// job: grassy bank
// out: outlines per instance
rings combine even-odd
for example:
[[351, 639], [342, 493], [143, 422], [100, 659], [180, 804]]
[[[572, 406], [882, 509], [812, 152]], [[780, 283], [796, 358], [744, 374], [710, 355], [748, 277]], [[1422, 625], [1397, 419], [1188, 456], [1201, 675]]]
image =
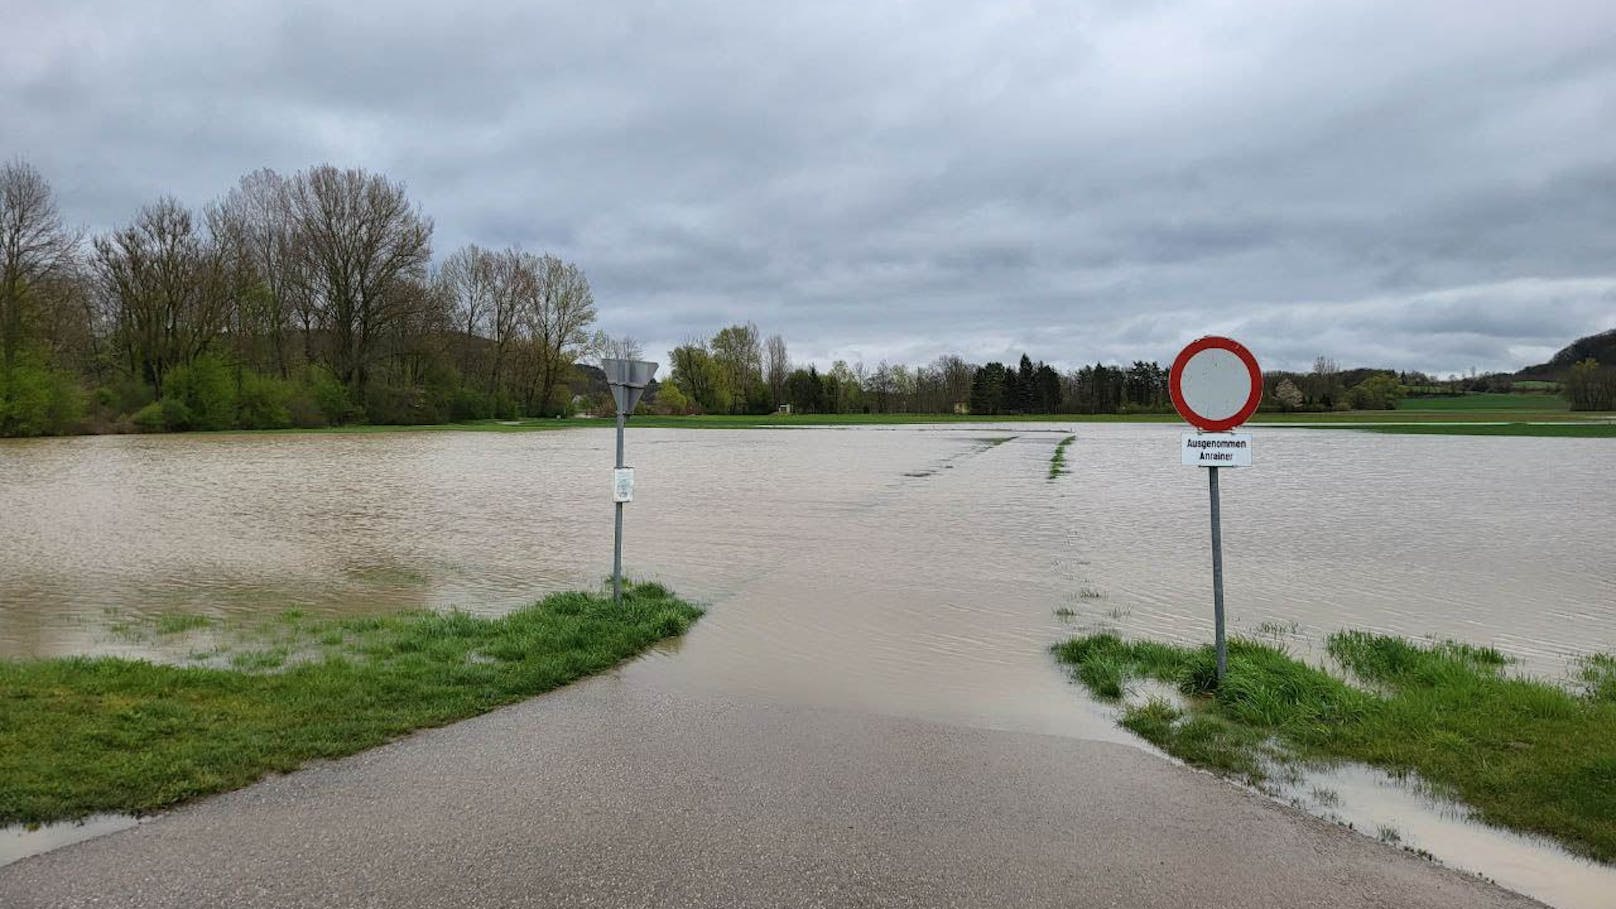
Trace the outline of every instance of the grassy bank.
[[1469, 805], [1486, 822], [1553, 836], [1579, 852], [1604, 861], [1616, 861], [1616, 659], [1602, 656], [1585, 662], [1577, 690], [1508, 675], [1505, 658], [1492, 649], [1449, 643], [1421, 646], [1393, 637], [1348, 631], [1330, 636], [1326, 649], [1357, 685], [1295, 660], [1276, 647], [1248, 641], [1231, 642], [1228, 678], [1217, 686], [1210, 646], [1192, 649], [1144, 641], [1126, 642], [1111, 634], [1080, 637], [1055, 648], [1058, 656], [1093, 693], [1115, 701], [1142, 678], [1167, 684], [1188, 697], [1183, 700], [1157, 697], [1124, 706], [1121, 723], [1180, 759], [1259, 783], [1276, 761], [1357, 761], [1398, 774], [1410, 773]]
[[1068, 435], [1058, 443], [1051, 458], [1048, 474], [1048, 479], [1054, 479], [1068, 472], [1066, 466], [1066, 450], [1076, 439], [1076, 435]]
[[271, 772], [288, 772], [311, 760], [352, 754], [421, 728], [443, 725], [543, 692], [613, 666], [663, 638], [682, 634], [701, 612], [654, 583], [628, 586], [621, 607], [606, 596], [562, 593], [498, 619], [426, 613], [312, 621], [293, 612], [250, 635], [257, 648], [235, 652], [225, 668], [178, 667], [114, 658], [78, 658], [0, 662], [0, 824], [47, 822], [102, 812], [148, 813], [201, 795], [242, 787]]

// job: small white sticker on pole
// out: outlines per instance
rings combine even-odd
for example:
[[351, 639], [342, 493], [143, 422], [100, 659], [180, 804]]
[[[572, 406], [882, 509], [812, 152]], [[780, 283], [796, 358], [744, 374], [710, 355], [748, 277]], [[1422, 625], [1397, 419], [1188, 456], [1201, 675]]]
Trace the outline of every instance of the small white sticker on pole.
[[613, 499], [615, 503], [628, 503], [633, 501], [634, 483], [634, 468], [614, 468]]
[[1252, 467], [1252, 435], [1247, 433], [1187, 433], [1182, 436], [1182, 462], [1184, 466], [1207, 467]]

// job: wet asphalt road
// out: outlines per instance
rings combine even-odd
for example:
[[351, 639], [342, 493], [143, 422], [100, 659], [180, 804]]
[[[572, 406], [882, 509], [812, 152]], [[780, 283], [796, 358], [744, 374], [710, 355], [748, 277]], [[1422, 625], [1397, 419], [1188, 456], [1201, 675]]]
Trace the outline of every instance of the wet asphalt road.
[[0, 905], [9, 909], [66, 906], [170, 907], [793, 906], [1360, 907], [1518, 907], [1539, 905], [1124, 745], [651, 690], [611, 674], [472, 720], [196, 804], [137, 827], [0, 868]]

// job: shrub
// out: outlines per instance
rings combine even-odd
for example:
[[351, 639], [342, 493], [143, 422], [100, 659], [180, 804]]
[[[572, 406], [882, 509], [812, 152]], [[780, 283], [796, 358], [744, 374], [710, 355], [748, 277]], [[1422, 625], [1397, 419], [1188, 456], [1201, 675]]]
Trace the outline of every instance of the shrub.
[[492, 396], [474, 389], [462, 386], [454, 390], [449, 397], [448, 409], [450, 420], [457, 421], [489, 419], [495, 416], [496, 407]]
[[172, 413], [175, 418], [169, 421], [171, 429], [184, 428], [206, 430], [230, 429], [236, 426], [238, 403], [236, 379], [233, 368], [223, 359], [214, 355], [202, 355], [189, 364], [172, 369], [165, 380], [164, 399], [165, 415]]
[[369, 422], [377, 424], [402, 425], [428, 424], [442, 422], [436, 403], [426, 389], [415, 385], [397, 386], [372, 382], [366, 389], [365, 413]]
[[162, 404], [154, 401], [139, 409], [131, 418], [136, 427], [145, 432], [160, 432], [167, 428]]
[[97, 405], [114, 414], [130, 414], [138, 411], [155, 401], [156, 397], [151, 387], [138, 379], [126, 376], [121, 376], [109, 384], [96, 390]]
[[285, 380], [248, 371], [242, 375], [238, 410], [238, 423], [244, 429], [270, 429], [291, 427], [293, 423], [290, 405], [296, 391], [295, 387]]
[[302, 380], [309, 396], [323, 421], [332, 425], [340, 425], [348, 422], [357, 415], [346, 386], [327, 369], [316, 366], [309, 369]]
[[652, 406], [657, 413], [682, 415], [693, 412], [693, 406], [690, 400], [679, 388], [676, 384], [670, 381], [662, 383], [657, 387]]
[[291, 425], [297, 428], [317, 428], [327, 426], [329, 422], [321, 410], [309, 387], [302, 384], [295, 384], [288, 405], [289, 418]]
[[1353, 409], [1366, 410], [1387, 410], [1396, 408], [1396, 401], [1403, 396], [1403, 389], [1394, 376], [1387, 374], [1375, 374], [1349, 389], [1347, 393], [1347, 400]]
[[189, 408], [183, 400], [177, 398], [165, 396], [158, 404], [162, 419], [162, 425], [169, 431], [185, 431], [195, 428], [194, 418]]
[[493, 396], [492, 407], [492, 416], [497, 419], [511, 420], [516, 419], [521, 415], [518, 401], [502, 388]]
[[21, 363], [0, 374], [0, 436], [31, 436], [60, 434], [70, 431], [84, 414], [84, 395], [70, 375], [36, 363]]
[[1571, 409], [1578, 411], [1599, 411], [1616, 409], [1616, 368], [1600, 366], [1596, 360], [1589, 358], [1576, 363], [1567, 374], [1563, 393], [1571, 403]]

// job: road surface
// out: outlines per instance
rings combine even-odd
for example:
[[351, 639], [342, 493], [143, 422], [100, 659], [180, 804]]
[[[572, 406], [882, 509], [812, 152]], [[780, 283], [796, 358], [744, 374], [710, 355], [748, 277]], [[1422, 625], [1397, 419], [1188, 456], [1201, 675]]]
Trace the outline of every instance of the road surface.
[[1139, 749], [1112, 743], [685, 691], [660, 691], [613, 673], [490, 714], [194, 804], [139, 826], [0, 868], [0, 906], [16, 909], [63, 906], [600, 907], [752, 906], [1393, 907], [1525, 907], [1536, 903], [1285, 807]]

